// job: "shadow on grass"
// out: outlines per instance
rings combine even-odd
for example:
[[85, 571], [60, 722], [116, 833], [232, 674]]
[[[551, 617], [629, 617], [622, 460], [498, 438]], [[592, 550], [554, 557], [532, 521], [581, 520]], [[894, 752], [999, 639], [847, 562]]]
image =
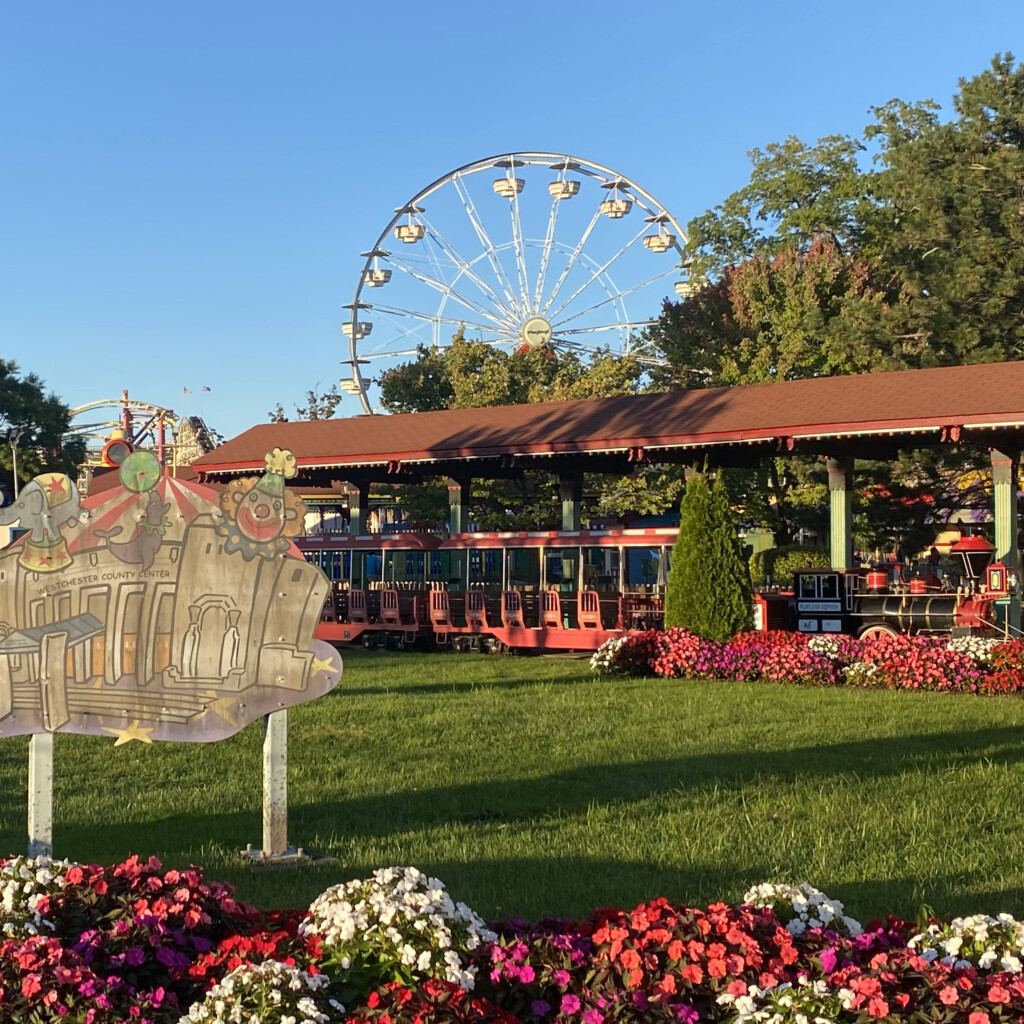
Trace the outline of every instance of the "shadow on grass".
[[[324, 764], [293, 764], [288, 828], [296, 843], [311, 835], [338, 835], [357, 841], [461, 825], [469, 828], [548, 823], [560, 817], [575, 817], [595, 808], [622, 808], [647, 799], [674, 794], [687, 800], [717, 787], [716, 801], [760, 782], [795, 783], [804, 780], [850, 779], [864, 781], [923, 771], [936, 774], [983, 763], [1011, 768], [1024, 760], [1024, 730], [1007, 727], [810, 746], [784, 751], [735, 751], [615, 764], [583, 765], [532, 778], [497, 779], [341, 799], [309, 800], [308, 795], [329, 770]], [[78, 859], [87, 858], [91, 849], [109, 849], [112, 835], [128, 849], [161, 848], [174, 857], [207, 842], [239, 847], [260, 841], [259, 811], [176, 815], [145, 823], [115, 817], [102, 823], [61, 828], [58, 809], [57, 841]]]

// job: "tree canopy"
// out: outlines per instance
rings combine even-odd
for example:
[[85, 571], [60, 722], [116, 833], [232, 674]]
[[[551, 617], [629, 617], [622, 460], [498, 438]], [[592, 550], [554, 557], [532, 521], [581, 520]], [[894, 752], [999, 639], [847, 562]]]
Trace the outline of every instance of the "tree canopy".
[[[1018, 359], [1024, 354], [1024, 68], [1007, 54], [996, 56], [984, 73], [960, 81], [950, 121], [941, 121], [934, 101], [911, 103], [896, 99], [875, 108], [861, 139], [833, 134], [810, 145], [794, 138], [751, 151], [752, 171], [749, 183], [689, 223], [692, 294], [678, 302], [667, 300], [656, 326], [647, 335], [665, 355], [666, 365], [653, 376], [660, 386], [695, 388], [841, 374]], [[857, 503], [859, 527], [867, 538], [926, 535], [926, 521], [978, 489], [964, 484], [975, 476], [976, 456], [953, 450], [860, 467], [866, 483]], [[818, 526], [825, 521], [820, 467], [811, 460], [773, 460], [763, 475], [770, 501], [758, 517], [785, 539], [801, 524], [798, 506], [820, 493]], [[931, 506], [913, 497], [924, 493], [932, 496]]]
[[[382, 405], [394, 413], [518, 404], [553, 400], [604, 397], [638, 392], [644, 383], [644, 368], [635, 360], [600, 351], [587, 360], [572, 352], [554, 354], [543, 349], [509, 353], [480, 341], [467, 340], [461, 327], [446, 347], [439, 349], [420, 348], [414, 360], [384, 372], [379, 381]], [[485, 529], [552, 528], [560, 525], [560, 504], [556, 482], [544, 474], [525, 472], [520, 479], [475, 482], [468, 507], [473, 522]], [[584, 497], [592, 514], [642, 510], [648, 480], [640, 476], [624, 481], [590, 481]], [[427, 523], [443, 522], [447, 515], [447, 491], [440, 480], [423, 487], [403, 486], [399, 498], [411, 521]], [[661, 496], [648, 504], [653, 512], [665, 508]]]
[[13, 428], [21, 432], [17, 440], [17, 465], [19, 481], [26, 481], [42, 472], [64, 472], [74, 477], [85, 458], [85, 443], [84, 439], [64, 440], [63, 436], [70, 427], [71, 411], [55, 394], [46, 392], [44, 381], [34, 373], [22, 374], [16, 362], [0, 358], [0, 463], [9, 475], [13, 468], [14, 455], [10, 444], [6, 443], [7, 431]]

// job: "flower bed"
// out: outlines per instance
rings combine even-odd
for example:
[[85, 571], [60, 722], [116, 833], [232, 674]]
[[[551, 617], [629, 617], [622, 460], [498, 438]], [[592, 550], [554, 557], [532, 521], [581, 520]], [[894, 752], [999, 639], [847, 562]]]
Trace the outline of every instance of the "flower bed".
[[307, 911], [259, 912], [234, 900], [229, 887], [205, 881], [200, 870], [162, 872], [158, 862], [133, 859], [109, 868], [13, 857], [0, 863], [0, 1019], [7, 1024], [122, 1024], [222, 1024], [437, 1024], [490, 1021], [501, 1024], [611, 1024], [615, 1022], [764, 1022], [768, 1024], [904, 1021], [986, 1024], [1024, 1020], [1024, 925], [1007, 915], [928, 922], [922, 929], [893, 918], [862, 927], [839, 903], [807, 885], [755, 885], [740, 904], [690, 908], [659, 899], [631, 910], [599, 909], [583, 921], [503, 922], [489, 931], [471, 909], [452, 900], [441, 883], [411, 868], [393, 868], [326, 890]]
[[968, 637], [951, 639], [908, 635], [862, 639], [841, 635], [814, 636], [780, 631], [742, 633], [726, 642], [707, 641], [677, 627], [611, 640], [596, 652], [591, 661], [594, 671], [710, 680], [727, 679], [790, 683], [996, 694], [1024, 692], [1024, 641]]

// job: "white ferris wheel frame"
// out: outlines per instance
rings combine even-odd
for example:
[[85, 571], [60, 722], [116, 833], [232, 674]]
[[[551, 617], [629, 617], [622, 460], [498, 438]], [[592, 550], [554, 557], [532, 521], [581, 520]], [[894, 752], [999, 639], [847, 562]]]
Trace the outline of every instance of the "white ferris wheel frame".
[[[524, 325], [535, 317], [557, 336], [551, 342], [557, 347], [593, 352], [603, 346], [587, 342], [590, 336], [612, 331], [620, 334], [622, 354], [631, 352], [632, 331], [649, 326], [653, 320], [629, 321], [623, 297], [675, 272], [688, 269], [684, 249], [688, 237], [674, 216], [650, 192], [615, 170], [575, 156], [548, 152], [516, 152], [492, 156], [466, 164], [437, 178], [397, 209], [371, 249], [361, 254], [365, 259], [344, 327], [348, 342], [351, 379], [342, 381], [343, 390], [358, 396], [366, 413], [374, 412], [367, 393], [371, 381], [360, 371], [372, 358], [387, 359], [416, 355], [420, 342], [408, 349], [359, 354], [359, 343], [367, 326], [359, 314], [367, 309], [399, 324], [417, 322], [432, 325], [431, 347], [443, 347], [441, 327], [471, 327], [493, 334], [485, 343], [501, 346], [516, 346]], [[513, 238], [495, 245], [463, 179], [480, 171], [503, 171], [514, 184], [516, 166], [542, 166], [560, 173], [562, 181], [570, 172], [595, 180], [613, 196], [623, 195], [645, 213], [644, 226], [601, 264], [583, 250], [603, 214], [600, 203], [578, 241], [572, 246], [554, 239], [561, 199], [553, 192], [544, 240], [523, 237], [517, 190], [508, 197]], [[436, 290], [440, 297], [436, 313], [365, 301], [369, 276], [382, 262]], [[448, 184], [453, 185], [483, 251], [467, 260], [426, 215], [419, 203]], [[608, 270], [643, 238], [652, 225], [678, 256], [678, 261], [650, 278], [619, 289]], [[428, 236], [458, 271], [453, 280], [447, 281], [431, 249], [436, 276], [384, 246], [403, 222], [423, 227], [421, 239]], [[594, 284], [606, 296], [598, 302], [557, 322], [555, 318]], [[616, 315], [607, 325], [567, 327], [562, 326], [606, 304]], [[579, 265], [591, 270], [589, 278], [568, 297], [555, 304], [572, 270]], [[526, 247], [540, 247], [541, 255], [535, 281], [530, 280], [525, 257]], [[567, 256], [553, 287], [545, 294], [553, 253]], [[514, 250], [516, 274], [514, 282], [499, 256], [510, 249]], [[473, 298], [455, 289], [464, 279], [479, 291]], [[452, 315], [448, 303], [458, 304], [466, 315]], [[661, 361], [634, 351], [642, 363]], [[411, 336], [413, 328], [401, 327], [401, 335]]]

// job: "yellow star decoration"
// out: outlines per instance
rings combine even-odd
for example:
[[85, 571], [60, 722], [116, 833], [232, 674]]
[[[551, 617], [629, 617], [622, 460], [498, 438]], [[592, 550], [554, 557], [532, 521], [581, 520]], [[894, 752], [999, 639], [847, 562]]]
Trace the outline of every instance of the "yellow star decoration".
[[237, 719], [234, 713], [238, 707], [237, 699], [233, 697], [225, 697], [211, 701], [197, 717], [201, 717], [211, 711], [229, 725], [237, 725]]
[[314, 656], [311, 666], [310, 675], [311, 677], [321, 672], [326, 672], [333, 675], [337, 671], [331, 659], [319, 659]]
[[133, 720], [127, 729], [120, 729], [103, 727], [103, 730], [117, 736], [114, 746], [122, 745], [135, 740], [149, 744], [153, 743], [149, 735], [153, 731], [153, 727], [140, 727], [139, 720]]

